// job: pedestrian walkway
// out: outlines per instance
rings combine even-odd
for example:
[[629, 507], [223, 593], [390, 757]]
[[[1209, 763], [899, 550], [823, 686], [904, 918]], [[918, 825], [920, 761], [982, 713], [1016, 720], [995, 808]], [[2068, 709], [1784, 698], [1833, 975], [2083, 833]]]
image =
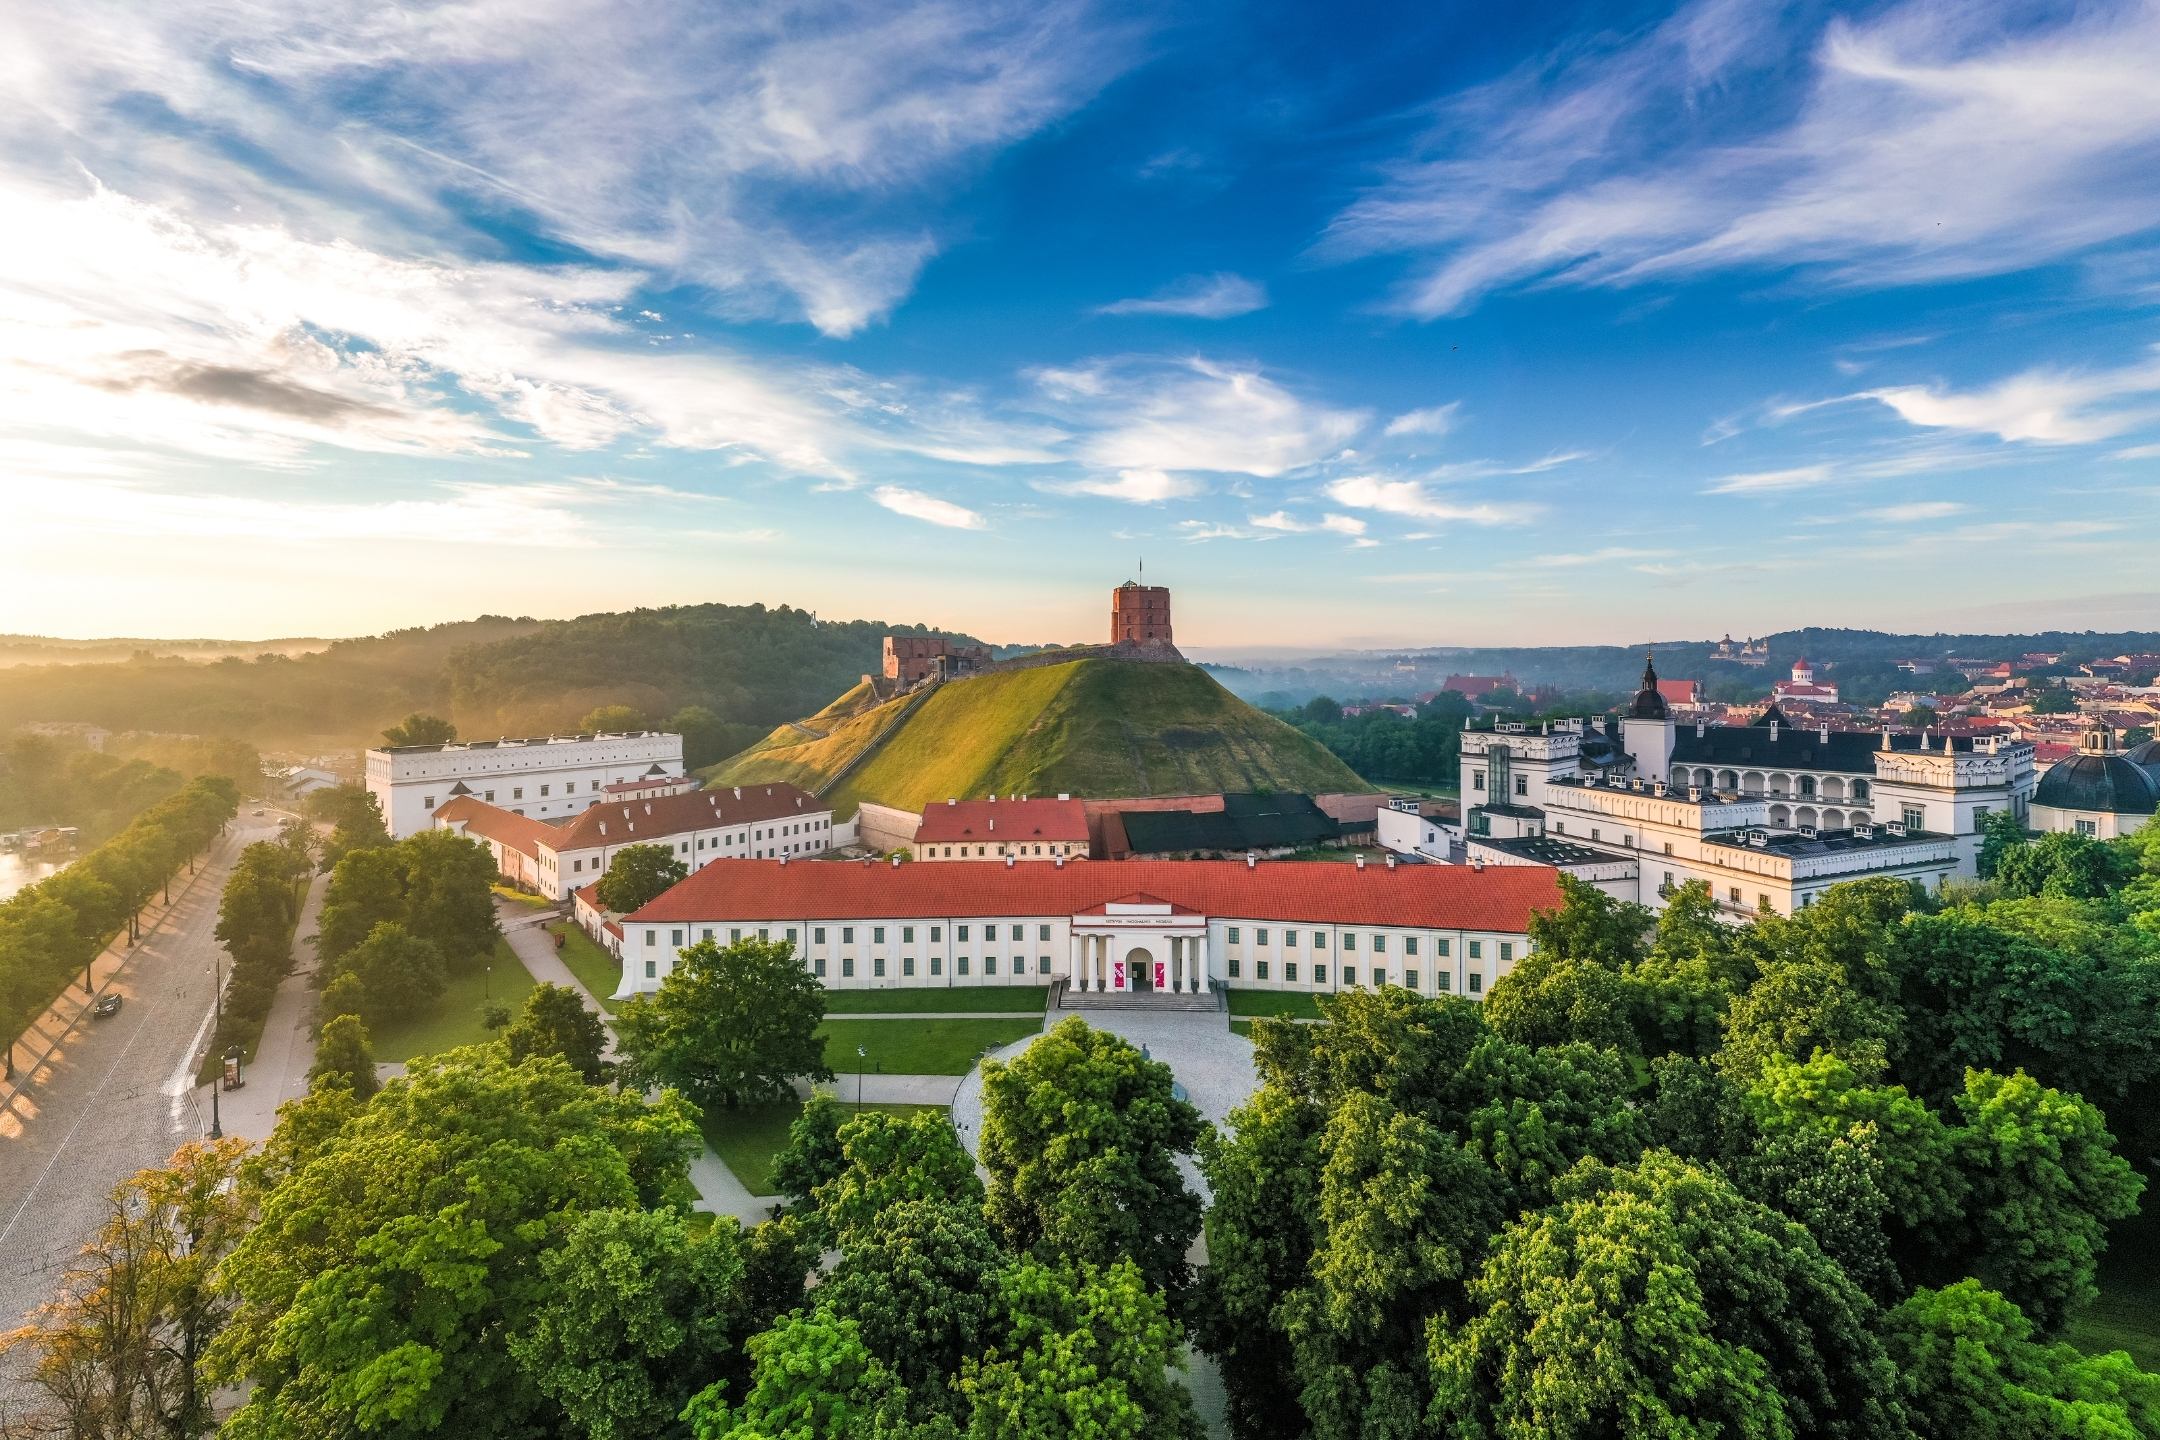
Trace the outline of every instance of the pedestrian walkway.
[[[844, 1101], [951, 1106], [964, 1076], [864, 1073], [841, 1072], [837, 1079], [824, 1087]], [[796, 1093], [807, 1100], [815, 1089], [811, 1082], [798, 1078], [795, 1082]]]
[[[313, 980], [319, 963], [316, 940], [329, 876], [318, 873], [308, 887], [294, 933], [294, 968], [280, 981], [252, 1063], [245, 1070], [246, 1085], [241, 1090], [221, 1092], [217, 1098], [223, 1133], [262, 1144], [275, 1129], [278, 1107], [307, 1093], [315, 1053]], [[197, 1093], [198, 1108], [205, 1116], [211, 1112], [212, 1086], [202, 1086]]]
[[1038, 1009], [1025, 1011], [951, 1011], [862, 1013], [828, 1012], [825, 1018], [829, 1020], [906, 1021], [939, 1020], [993, 1020], [1008, 1019], [1041, 1021], [1045, 1013]]

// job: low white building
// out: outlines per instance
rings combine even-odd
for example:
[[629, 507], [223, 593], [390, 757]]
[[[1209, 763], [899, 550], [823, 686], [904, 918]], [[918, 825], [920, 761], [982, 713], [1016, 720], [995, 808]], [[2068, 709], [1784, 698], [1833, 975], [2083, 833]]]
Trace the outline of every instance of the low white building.
[[1053, 798], [1012, 797], [965, 801], [954, 799], [924, 808], [909, 844], [914, 860], [960, 860], [998, 863], [1008, 858], [1034, 862], [1087, 857], [1091, 853], [1088, 820], [1084, 803], [1066, 794]]
[[791, 864], [783, 860], [714, 862], [621, 922], [623, 973], [616, 999], [658, 989], [687, 945], [754, 938], [788, 942], [822, 984], [834, 990], [985, 985], [1039, 986], [1061, 979], [1080, 991], [1204, 994], [1223, 987], [1314, 993], [1394, 983], [1428, 994], [1481, 995], [1527, 951], [1530, 916], [1561, 903], [1556, 873], [1549, 868], [1229, 861], [1104, 861], [990, 865], [853, 863]]
[[467, 796], [541, 821], [564, 819], [599, 801], [608, 785], [684, 773], [681, 735], [658, 732], [627, 732], [461, 742], [373, 749], [366, 753], [365, 786], [377, 799], [392, 838], [403, 838], [433, 825], [434, 811], [453, 800]]
[[833, 849], [835, 829], [830, 806], [789, 783], [697, 790], [689, 780], [618, 785], [570, 819], [551, 825], [468, 796], [454, 800], [436, 810], [436, 823], [488, 844], [506, 878], [557, 901], [600, 879], [619, 850], [631, 845], [659, 845], [670, 849], [690, 872], [718, 859], [815, 858]]

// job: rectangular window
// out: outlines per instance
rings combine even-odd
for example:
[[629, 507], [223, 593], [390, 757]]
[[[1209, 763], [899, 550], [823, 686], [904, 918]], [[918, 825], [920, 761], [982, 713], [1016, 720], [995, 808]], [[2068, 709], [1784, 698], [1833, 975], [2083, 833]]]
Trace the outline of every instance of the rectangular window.
[[1477, 940], [1468, 941], [1468, 958], [1472, 960], [1478, 960], [1482, 958], [1482, 942]]
[[2097, 838], [2097, 822], [2092, 820], [2079, 819], [2075, 821], [2076, 832], [2080, 837]]
[[843, 926], [841, 932], [841, 943], [846, 944], [854, 944], [854, 927], [850, 926]]
[[1042, 924], [1038, 926], [1039, 932], [1039, 940], [1045, 942], [1051, 940], [1051, 927], [1047, 924]]
[[524, 797], [524, 792], [522, 787], [517, 787], [513, 789], [512, 796], [513, 800], [522, 800]]
[[1436, 943], [1436, 955], [1440, 958], [1448, 958], [1451, 953], [1451, 940], [1447, 938], [1437, 938]]
[[929, 933], [929, 939], [931, 943], [940, 943], [942, 939], [942, 926], [931, 926]]
[[886, 927], [882, 926], [873, 926], [872, 943], [882, 945], [885, 941], [885, 931]]
[[969, 975], [969, 957], [961, 956], [956, 958], [956, 975], [963, 977]]
[[1527, 797], [1527, 776], [1517, 774], [1514, 778], [1514, 794], [1519, 797]]
[[1973, 833], [1980, 833], [1984, 832], [1985, 822], [1989, 813], [1989, 806], [1976, 806], [1973, 812]]
[[1479, 994], [1482, 990], [1482, 972], [1471, 971], [1468, 976], [1468, 991], [1472, 994]]
[[1765, 892], [1758, 892], [1758, 909], [1766, 911], [1772, 909], [1770, 895]]
[[1312, 947], [1316, 950], [1323, 950], [1327, 948], [1327, 935], [1323, 932], [1313, 932]]
[[1921, 806], [1905, 805], [1902, 809], [1902, 817], [1903, 823], [1908, 830], [1919, 830], [1924, 829], [1925, 814]]
[[432, 795], [424, 797], [423, 803], [425, 809], [432, 810], [435, 806], [435, 798]]
[[701, 932], [701, 940], [710, 941], [714, 939], [714, 931], [712, 927], [704, 927]]
[[1357, 972], [1355, 967], [1344, 966], [1341, 973], [1341, 983], [1345, 986], [1355, 986], [1357, 982]]
[[1353, 933], [1344, 933], [1341, 948], [1345, 951], [1355, 951], [1357, 947], [1357, 936]]
[[1384, 969], [1375, 968], [1372, 972], [1372, 983], [1375, 988], [1385, 986], [1387, 982], [1386, 973]]
[[1269, 979], [1269, 962], [1263, 959], [1256, 962], [1256, 978], [1263, 981]]
[[484, 794], [484, 800], [489, 803], [493, 803], [495, 799], [495, 792], [492, 790], [487, 790]]
[[1268, 930], [1264, 927], [1256, 928], [1256, 944], [1262, 946], [1268, 945], [1269, 941]]
[[825, 957], [819, 956], [814, 959], [814, 974], [822, 980], [827, 974], [827, 961]]
[[1371, 950], [1375, 953], [1385, 953], [1387, 946], [1387, 937], [1383, 935], [1375, 935], [1372, 940]]
[[826, 944], [826, 929], [822, 926], [817, 926], [812, 929], [812, 939], [814, 944], [821, 945]]
[[550, 785], [544, 784], [540, 786], [539, 792], [542, 797], [547, 797], [550, 793]]
[[854, 978], [854, 961], [852, 957], [843, 957], [841, 961], [841, 978]]
[[740, 927], [733, 927], [730, 931], [730, 943], [739, 942], [742, 938], [742, 931]]
[[649, 959], [645, 961], [645, 978], [650, 979], [656, 978], [656, 962]]
[[913, 926], [904, 926], [902, 929], [902, 942], [906, 944], [913, 944], [915, 939], [915, 931]]
[[671, 939], [670, 944], [675, 947], [680, 948], [684, 942], [684, 933], [681, 929], [671, 930]]
[[1739, 886], [1735, 885], [1729, 887], [1729, 899], [1730, 903], [1737, 906], [1742, 903], [1741, 896], [1741, 890]]
[[1298, 977], [1297, 972], [1298, 968], [1296, 962], [1286, 962], [1284, 966], [1284, 977], [1287, 982], [1295, 983]]
[[997, 958], [993, 956], [984, 956], [984, 972], [986, 976], [997, 974]]
[[873, 978], [884, 978], [886, 971], [886, 964], [884, 956], [873, 957]]
[[1512, 942], [1500, 942], [1499, 949], [1499, 961], [1504, 964], [1512, 962], [1514, 946]]
[[1038, 973], [1044, 975], [1051, 974], [1052, 958], [1047, 955], [1039, 956]]
[[792, 945], [797, 939], [797, 928], [790, 926], [785, 931], [785, 939]]
[[1404, 954], [1409, 957], [1416, 957], [1419, 953], [1419, 940], [1415, 937], [1406, 937], [1404, 943]]
[[929, 960], [929, 972], [931, 976], [936, 977], [941, 975], [942, 957], [934, 955]]
[[1420, 971], [1413, 969], [1404, 971], [1404, 983], [1406, 987], [1414, 991], [1419, 989], [1420, 979]]
[[565, 794], [574, 794], [576, 790], [576, 782], [566, 782], [565, 789]]
[[1481, 769], [1473, 770], [1473, 790], [1481, 792], [1486, 789], [1486, 772]]
[[958, 941], [964, 943], [970, 939], [969, 933], [970, 927], [964, 924], [956, 927], [956, 937]]
[[1440, 993], [1450, 993], [1452, 988], [1452, 974], [1445, 970], [1436, 972], [1436, 990]]
[[912, 978], [915, 974], [915, 960], [913, 956], [903, 956], [902, 961], [902, 976]]
[[1240, 943], [1240, 928], [1236, 926], [1227, 927], [1227, 942], [1231, 944], [1236, 944]]
[[1285, 929], [1284, 943], [1286, 947], [1294, 948], [1298, 945], [1300, 932], [1293, 929]]
[[761, 941], [769, 941], [769, 927], [761, 927], [758, 928], [758, 939]]
[[657, 932], [653, 930], [649, 929], [645, 932], [645, 944], [652, 945], [657, 943]]
[[1240, 961], [1235, 957], [1230, 957], [1227, 962], [1227, 973], [1229, 978], [1234, 980], [1240, 978]]

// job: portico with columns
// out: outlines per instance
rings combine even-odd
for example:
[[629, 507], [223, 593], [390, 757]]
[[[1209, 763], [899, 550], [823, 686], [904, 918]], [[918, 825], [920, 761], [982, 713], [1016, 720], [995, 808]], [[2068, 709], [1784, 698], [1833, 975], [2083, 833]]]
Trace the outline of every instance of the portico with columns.
[[1119, 992], [1212, 993], [1208, 969], [1208, 918], [1147, 894], [1135, 894], [1074, 914], [1071, 925], [1071, 989], [1083, 992]]

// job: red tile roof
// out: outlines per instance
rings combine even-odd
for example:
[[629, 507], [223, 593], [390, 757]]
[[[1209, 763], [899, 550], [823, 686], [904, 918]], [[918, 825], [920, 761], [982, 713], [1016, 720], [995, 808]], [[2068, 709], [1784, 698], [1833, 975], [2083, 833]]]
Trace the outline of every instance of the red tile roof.
[[537, 847], [544, 842], [554, 848], [558, 831], [554, 826], [468, 796], [452, 799], [432, 812], [437, 825], [461, 821], [467, 834], [489, 839], [537, 860]]
[[1698, 682], [1691, 679], [1661, 679], [1657, 680], [1657, 690], [1660, 696], [1669, 702], [1683, 704], [1695, 704], [1698, 699]]
[[638, 842], [723, 826], [824, 813], [830, 808], [793, 784], [748, 785], [737, 788], [724, 787], [630, 801], [604, 800], [563, 823], [548, 843], [558, 853]]
[[914, 840], [918, 843], [1013, 841], [1042, 841], [1086, 844], [1089, 839], [1086, 808], [1082, 800], [1022, 799], [994, 801], [962, 801], [926, 807]]
[[758, 919], [1072, 915], [1143, 892], [1188, 911], [1233, 918], [1524, 933], [1532, 912], [1561, 904], [1556, 870], [1533, 866], [1456, 867], [1281, 861], [1249, 867], [1242, 861], [1102, 861], [1019, 865], [715, 860], [629, 917], [626, 923]]

